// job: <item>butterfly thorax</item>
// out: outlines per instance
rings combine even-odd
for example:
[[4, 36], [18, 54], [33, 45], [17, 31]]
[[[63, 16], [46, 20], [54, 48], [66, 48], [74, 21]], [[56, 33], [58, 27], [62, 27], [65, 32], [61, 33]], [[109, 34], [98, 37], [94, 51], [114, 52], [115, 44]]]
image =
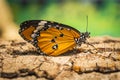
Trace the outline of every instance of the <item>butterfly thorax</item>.
[[83, 32], [85, 33], [80, 33], [80, 37], [79, 38], [75, 38], [75, 40], [76, 44], [80, 46], [82, 43], [86, 43], [86, 39], [90, 37], [89, 35], [91, 34], [88, 32]]

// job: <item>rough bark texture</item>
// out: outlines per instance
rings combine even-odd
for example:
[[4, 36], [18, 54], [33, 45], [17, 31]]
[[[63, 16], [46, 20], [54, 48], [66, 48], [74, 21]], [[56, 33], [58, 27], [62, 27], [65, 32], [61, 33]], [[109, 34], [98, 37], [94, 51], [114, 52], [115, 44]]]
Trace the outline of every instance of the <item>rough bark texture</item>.
[[89, 39], [90, 44], [94, 45], [94, 47], [90, 46], [91, 45], [82, 44], [82, 46], [77, 50], [70, 51], [65, 54], [58, 56], [55, 57], [51, 56], [40, 55], [36, 50], [37, 49], [30, 44], [24, 41], [18, 40], [8, 41], [0, 40], [0, 80], [11, 80], [9, 79], [16, 80], [61, 80], [120, 80], [120, 38], [102, 37], [95, 37]]

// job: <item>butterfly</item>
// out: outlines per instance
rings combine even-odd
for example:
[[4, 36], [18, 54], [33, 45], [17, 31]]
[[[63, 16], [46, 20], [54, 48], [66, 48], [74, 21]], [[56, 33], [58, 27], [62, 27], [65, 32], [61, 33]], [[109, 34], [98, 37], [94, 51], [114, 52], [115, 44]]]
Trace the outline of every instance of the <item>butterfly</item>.
[[81, 32], [74, 28], [70, 26], [56, 22], [44, 20], [27, 20], [29, 21], [24, 21], [26, 22], [21, 23], [19, 33], [23, 39], [29, 42], [35, 46], [40, 52], [41, 53], [43, 53], [47, 55], [54, 56], [60, 55], [70, 50], [72, 50], [77, 46], [81, 46], [82, 43], [86, 43], [86, 39], [90, 37], [90, 33], [86, 31], [87, 32]]

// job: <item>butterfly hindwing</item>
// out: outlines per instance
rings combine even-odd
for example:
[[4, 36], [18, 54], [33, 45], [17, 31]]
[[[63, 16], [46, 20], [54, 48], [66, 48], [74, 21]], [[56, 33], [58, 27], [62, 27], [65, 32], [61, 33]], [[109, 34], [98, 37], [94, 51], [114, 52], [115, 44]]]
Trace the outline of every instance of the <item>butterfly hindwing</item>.
[[38, 42], [36, 43], [38, 48], [44, 53], [48, 55], [50, 55], [54, 56], [59, 55], [69, 50], [74, 48], [76, 44], [75, 40], [74, 39], [75, 37], [78, 38], [80, 37], [80, 34], [76, 31], [70, 27], [66, 26], [68, 27], [64, 27], [65, 25], [60, 24], [62, 25], [57, 24], [59, 25], [54, 25], [53, 27], [52, 23], [53, 24], [52, 22], [51, 25], [50, 24], [48, 25], [52, 27], [49, 27], [47, 30], [39, 31], [39, 36], [37, 36], [35, 40]]

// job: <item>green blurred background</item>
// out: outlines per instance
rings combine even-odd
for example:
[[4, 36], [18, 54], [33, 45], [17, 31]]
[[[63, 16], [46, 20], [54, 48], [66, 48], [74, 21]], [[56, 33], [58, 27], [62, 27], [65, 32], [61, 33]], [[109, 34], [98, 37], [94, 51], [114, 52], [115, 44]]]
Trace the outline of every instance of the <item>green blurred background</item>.
[[26, 20], [37, 20], [35, 19], [43, 20], [47, 20], [54, 21], [69, 25], [77, 29], [82, 32], [85, 32], [86, 30], [86, 24], [87, 26], [86, 19], [86, 15], [88, 15], [88, 30], [91, 34], [91, 36], [99, 36], [108, 35], [116, 37], [120, 37], [120, 0], [7, 0], [8, 3], [12, 10], [13, 16], [14, 16], [14, 20], [18, 25], [22, 22]]

